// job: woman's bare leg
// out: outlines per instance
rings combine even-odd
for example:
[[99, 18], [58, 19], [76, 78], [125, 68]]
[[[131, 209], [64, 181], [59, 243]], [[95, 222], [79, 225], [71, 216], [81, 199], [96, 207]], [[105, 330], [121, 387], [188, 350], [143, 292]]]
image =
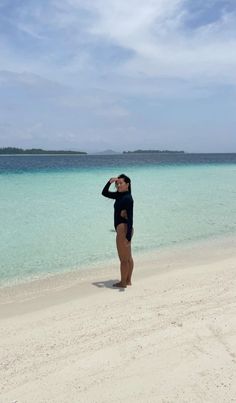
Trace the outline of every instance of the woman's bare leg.
[[[129, 243], [130, 249], [130, 253], [129, 266], [129, 270], [127, 280], [127, 285], [132, 285], [131, 281], [132, 275], [134, 264], [132, 256], [131, 246], [131, 242]], [[132, 231], [132, 238], [133, 236], [133, 229]]]
[[120, 282], [116, 284], [116, 286], [125, 287], [126, 287], [127, 284], [131, 285], [131, 279], [133, 268], [133, 261], [131, 253], [131, 242], [128, 242], [126, 238], [127, 226], [127, 224], [120, 223], [117, 227], [117, 235], [116, 240], [118, 255], [120, 260], [120, 264], [121, 280]]
[[129, 264], [129, 270], [126, 284], [128, 285], [132, 285], [131, 281], [133, 269], [134, 265], [132, 257], [131, 258]]

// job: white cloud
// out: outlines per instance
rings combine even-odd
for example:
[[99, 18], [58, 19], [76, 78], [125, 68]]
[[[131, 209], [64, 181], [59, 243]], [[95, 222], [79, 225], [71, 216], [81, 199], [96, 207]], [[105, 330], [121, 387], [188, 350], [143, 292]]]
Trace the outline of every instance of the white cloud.
[[[37, 60], [30, 59], [30, 55], [25, 59], [18, 54], [18, 59], [3, 40], [5, 47], [5, 59], [9, 55], [10, 64], [3, 61], [2, 68], [19, 71], [23, 69], [50, 77], [54, 75], [59, 80], [65, 81], [80, 73], [89, 81], [92, 76], [97, 76], [104, 71], [127, 77], [134, 75], [141, 80], [143, 75], [148, 77], [161, 78], [165, 77], [179, 79], [199, 81], [205, 84], [214, 82], [220, 84], [229, 83], [236, 84], [235, 72], [236, 68], [236, 28], [235, 21], [236, 13], [222, 11], [221, 17], [214, 22], [203, 24], [196, 28], [186, 27], [186, 22], [191, 22], [192, 17], [189, 11], [185, 0], [119, 0], [66, 0], [62, 3], [58, 0], [52, 0], [48, 2], [48, 14], [45, 5], [29, 3], [22, 7], [15, 22], [17, 27], [36, 40], [41, 40], [43, 35], [44, 50], [40, 49]], [[120, 51], [125, 50], [130, 52], [123, 60], [119, 58], [119, 51], [117, 56], [118, 60], [115, 66], [105, 62], [99, 67], [98, 61], [104, 57], [95, 49], [101, 44], [105, 46], [117, 46]]]
[[128, 60], [118, 67], [116, 73], [130, 76], [135, 73], [141, 79], [140, 74], [152, 77], [163, 77], [178, 78], [186, 80], [201, 80], [204, 84], [213, 82], [218, 84], [231, 83], [236, 84], [236, 54], [235, 50], [236, 44], [236, 38], [235, 13], [222, 13], [221, 18], [215, 21], [193, 29], [186, 29], [185, 22], [190, 17], [186, 8], [186, 2], [182, 0], [148, 0], [144, 2], [140, 0], [125, 1], [107, 0], [86, 1], [78, 0], [68, 0], [67, 5], [76, 9], [87, 8], [93, 15], [86, 30], [96, 38], [111, 44], [117, 45], [132, 52]]

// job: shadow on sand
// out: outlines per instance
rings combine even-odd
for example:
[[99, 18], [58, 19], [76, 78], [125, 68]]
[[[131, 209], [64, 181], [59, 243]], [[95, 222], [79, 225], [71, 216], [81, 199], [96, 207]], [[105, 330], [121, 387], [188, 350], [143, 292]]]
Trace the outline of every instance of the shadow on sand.
[[101, 281], [103, 280], [96, 282], [94, 282], [91, 284], [99, 288], [107, 288], [120, 291], [125, 291], [125, 288], [113, 287], [113, 284], [118, 282], [119, 280], [115, 279], [117, 280], [107, 280]]

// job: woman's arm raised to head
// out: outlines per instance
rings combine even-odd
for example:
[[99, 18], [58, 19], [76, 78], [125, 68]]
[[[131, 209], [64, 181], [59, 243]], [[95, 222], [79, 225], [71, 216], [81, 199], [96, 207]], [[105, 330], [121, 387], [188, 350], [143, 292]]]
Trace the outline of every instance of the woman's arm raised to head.
[[110, 185], [116, 181], [118, 179], [116, 178], [111, 178], [104, 187], [102, 191], [102, 195], [105, 197], [112, 199], [117, 199], [118, 192], [113, 192], [109, 191], [109, 189]]

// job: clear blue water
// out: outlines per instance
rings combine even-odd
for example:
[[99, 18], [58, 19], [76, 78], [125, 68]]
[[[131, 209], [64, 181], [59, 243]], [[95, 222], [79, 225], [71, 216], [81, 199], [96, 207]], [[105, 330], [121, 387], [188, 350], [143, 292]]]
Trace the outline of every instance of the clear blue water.
[[102, 156], [0, 156], [0, 285], [42, 277], [56, 273], [96, 266], [100, 262], [116, 257], [115, 236], [113, 225], [113, 201], [101, 197], [101, 190], [110, 177], [125, 173], [132, 178], [132, 190], [135, 203], [134, 218], [135, 235], [133, 239], [133, 247], [134, 253], [156, 249], [170, 245], [230, 234], [236, 234], [236, 154], [128, 154], [124, 155]]

